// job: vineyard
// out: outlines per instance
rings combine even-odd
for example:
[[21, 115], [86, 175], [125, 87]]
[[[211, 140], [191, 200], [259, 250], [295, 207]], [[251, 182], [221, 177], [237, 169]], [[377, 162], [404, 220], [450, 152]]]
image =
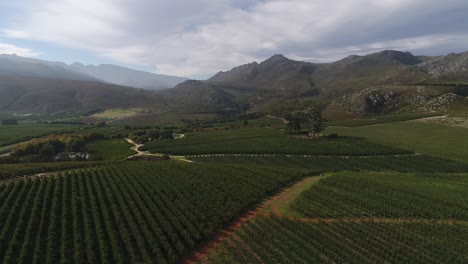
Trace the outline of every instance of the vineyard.
[[304, 175], [304, 171], [288, 169], [187, 164], [174, 162], [155, 163], [147, 162], [123, 162], [119, 163], [63, 172], [58, 176], [47, 177], [41, 180], [37, 179], [18, 180], [0, 185], [0, 263], [175, 263], [183, 256], [188, 254], [202, 241], [208, 240], [215, 231], [267, 195], [278, 190], [281, 186]]
[[393, 156], [346, 157], [320, 157], [308, 156], [310, 157], [277, 155], [273, 156], [231, 155], [212, 155], [210, 156], [189, 156], [190, 159], [198, 163], [231, 164], [237, 164], [252, 165], [274, 167], [297, 168], [303, 168], [326, 172], [347, 171], [384, 171], [407, 172], [430, 172], [451, 173], [468, 172], [468, 166], [467, 164], [439, 158], [423, 155]]
[[345, 172], [331, 175], [320, 180], [319, 183], [302, 193], [293, 205], [293, 209], [307, 217], [318, 218], [346, 218], [369, 217], [404, 218], [451, 219], [457, 219], [468, 220], [468, 205], [467, 201], [468, 185], [468, 174], [410, 174], [388, 173], [355, 173]]
[[79, 126], [67, 125], [60, 125], [40, 124], [35, 123], [31, 124], [9, 125], [0, 125], [0, 147], [1, 147], [32, 139], [37, 137], [44, 136], [51, 133], [61, 131], [70, 131], [79, 128]]
[[290, 220], [283, 218], [258, 217], [238, 230], [219, 246], [209, 257], [205, 263], [331, 263], [468, 263], [467, 243], [468, 229], [465, 225], [443, 225], [428, 223], [362, 223], [328, 222], [312, 223]]
[[121, 160], [136, 153], [130, 149], [132, 145], [128, 143], [125, 139], [112, 139], [110, 140], [103, 140], [91, 142], [86, 145], [86, 150], [90, 155], [90, 160]]
[[16, 178], [28, 175], [28, 176], [39, 173], [53, 172], [72, 169], [95, 166], [100, 164], [102, 162], [58, 162], [54, 163], [30, 163], [8, 164], [0, 164], [0, 185], [3, 179], [4, 180]]
[[410, 151], [394, 148], [377, 144], [358, 138], [349, 137], [327, 138], [315, 138], [315, 139], [291, 137], [283, 134], [282, 130], [263, 128], [251, 129], [227, 130], [188, 134], [185, 138], [172, 141], [163, 141], [150, 143], [140, 150], [148, 150], [154, 153], [161, 153], [175, 155], [227, 154], [232, 153], [240, 154], [244, 153], [263, 154], [277, 154], [344, 155], [350, 156], [371, 155], [408, 154], [412, 151]]

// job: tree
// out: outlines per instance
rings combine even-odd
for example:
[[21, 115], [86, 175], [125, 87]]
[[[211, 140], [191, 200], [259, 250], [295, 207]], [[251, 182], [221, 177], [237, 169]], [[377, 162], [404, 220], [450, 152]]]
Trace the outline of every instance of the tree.
[[71, 138], [67, 143], [67, 150], [70, 152], [79, 152], [83, 151], [85, 146], [85, 142], [83, 140], [75, 138]]
[[2, 125], [18, 125], [18, 121], [14, 119], [9, 119], [5, 120], [2, 120]]
[[42, 161], [52, 161], [54, 157], [55, 153], [55, 149], [53, 145], [48, 143], [42, 146], [39, 152], [39, 156]]
[[289, 119], [291, 119], [287, 125], [286, 123], [286, 132], [288, 135], [297, 134], [301, 132], [302, 128], [301, 123], [301, 119], [297, 116], [293, 116]]
[[324, 119], [322, 113], [322, 109], [317, 109], [313, 111], [308, 115], [309, 127], [309, 136], [315, 137], [316, 135], [325, 130], [326, 126], [326, 119]]

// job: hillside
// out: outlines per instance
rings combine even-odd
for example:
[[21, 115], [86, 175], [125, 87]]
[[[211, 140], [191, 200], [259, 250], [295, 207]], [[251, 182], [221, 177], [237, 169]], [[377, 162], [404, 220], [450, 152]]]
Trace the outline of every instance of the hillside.
[[234, 68], [232, 70], [225, 72], [219, 72], [207, 81], [208, 83], [219, 84], [228, 84], [233, 86], [250, 87], [255, 90], [276, 90], [300, 93], [304, 93], [313, 89], [315, 85], [309, 77], [315, 68], [313, 64], [305, 62], [291, 60], [281, 55], [274, 55], [274, 56], [264, 61], [259, 64], [255, 62]]
[[466, 53], [456, 54], [453, 53], [446, 56], [442, 56], [434, 57], [428, 59], [424, 62], [416, 66], [423, 71], [435, 77], [442, 79], [451, 79], [463, 81], [468, 81], [468, 52], [464, 52]]
[[204, 82], [192, 80], [183, 83], [173, 88], [160, 91], [157, 93], [163, 96], [170, 106], [172, 111], [182, 111], [205, 112], [221, 112], [226, 110], [239, 108], [239, 105], [235, 96], [225, 90], [223, 86], [214, 85]]
[[114, 82], [129, 86], [153, 89], [171, 86], [185, 79], [182, 78], [156, 75], [113, 65], [87, 66], [76, 63], [70, 66], [57, 62], [47, 62], [8, 55], [0, 56], [1, 93], [0, 106], [2, 111], [32, 112], [48, 113], [62, 111], [74, 111], [128, 107], [136, 107], [156, 109], [169, 112], [205, 112], [228, 113], [262, 112], [283, 115], [296, 110], [318, 104], [331, 106], [333, 112], [343, 116], [358, 115], [400, 113], [448, 113], [455, 107], [459, 109], [468, 109], [468, 102], [465, 98], [468, 93], [467, 87], [455, 83], [465, 83], [468, 75], [468, 53], [434, 57], [424, 56], [416, 56], [408, 52], [387, 50], [363, 56], [353, 55], [332, 63], [313, 63], [291, 60], [282, 55], [275, 55], [260, 63], [254, 62], [236, 67], [228, 71], [218, 73], [204, 81], [185, 81], [170, 89], [163, 89], [152, 93], [110, 84]]
[[66, 64], [58, 62], [48, 62], [40, 60], [28, 58], [12, 55], [0, 54], [0, 75], [26, 76], [27, 77], [37, 77], [54, 79], [88, 81], [101, 81], [94, 77], [68, 69]]
[[23, 57], [15, 55], [0, 54], [0, 75], [10, 75], [32, 77], [37, 77], [53, 79], [70, 80], [88, 81], [108, 83], [152, 90], [171, 88], [188, 79], [180, 77], [149, 73], [150, 72], [139, 71], [124, 67], [109, 64], [105, 64], [97, 66], [91, 65], [85, 65], [78, 63], [74, 63], [70, 65], [60, 62], [47, 61]]
[[[332, 63], [317, 64], [291, 60], [281, 55], [276, 55], [260, 63], [254, 62], [236, 67], [226, 72], [220, 72], [204, 82], [185, 82], [166, 94], [186, 94], [185, 105], [191, 105], [187, 101], [201, 102], [206, 90], [223, 92], [223, 98], [229, 97], [229, 102], [238, 102], [238, 111], [252, 110], [281, 114], [284, 109], [291, 110], [298, 106], [296, 99], [304, 100], [308, 98], [325, 103], [332, 103], [340, 108], [338, 111], [360, 114], [382, 114], [396, 112], [405, 112], [440, 113], [450, 111], [453, 105], [468, 105], [459, 88], [438, 86], [438, 83], [463, 81], [468, 72], [467, 53], [437, 57], [419, 56], [406, 52], [387, 50], [363, 56], [354, 55]], [[218, 109], [208, 100], [203, 103], [205, 108]], [[216, 105], [223, 101], [218, 99]]]
[[128, 68], [114, 65], [106, 64], [96, 66], [92, 65], [85, 65], [78, 63], [74, 63], [67, 67], [73, 70], [99, 79], [111, 83], [120, 85], [146, 89], [151, 90], [155, 90], [167, 88], [171, 88], [188, 79], [185, 78], [158, 74], [135, 70]]
[[0, 111], [7, 112], [44, 114], [63, 111], [72, 112], [90, 112], [101, 109], [133, 107], [158, 108], [164, 107], [164, 102], [159, 96], [149, 91], [96, 82], [49, 79], [43, 78], [16, 76], [0, 76]]

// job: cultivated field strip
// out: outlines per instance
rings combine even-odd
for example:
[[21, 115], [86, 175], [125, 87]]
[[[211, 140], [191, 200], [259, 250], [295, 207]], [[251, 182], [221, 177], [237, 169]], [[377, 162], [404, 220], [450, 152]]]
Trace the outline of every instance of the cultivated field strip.
[[428, 223], [406, 223], [402, 224], [376, 223], [323, 222], [315, 223], [296, 221], [283, 218], [259, 216], [239, 229], [212, 252], [205, 263], [363, 263], [468, 263], [467, 241], [468, 229], [465, 225], [444, 225]]
[[174, 263], [192, 251], [197, 244], [208, 239], [215, 230], [236, 217], [243, 211], [266, 195], [277, 190], [285, 183], [303, 176], [303, 171], [280, 169], [262, 169], [246, 166], [240, 167], [169, 163], [127, 162], [65, 172], [58, 176], [36, 179], [19, 180], [5, 184], [0, 184], [0, 226], [0, 263], [61, 263], [66, 262], [81, 263]]
[[263, 166], [293, 168], [301, 168], [327, 172], [346, 171], [386, 171], [409, 172], [446, 173], [457, 173], [468, 172], [468, 164], [424, 155], [388, 156], [347, 157], [337, 157], [297, 156], [273, 155], [269, 156], [259, 155], [224, 155], [220, 154], [206, 157], [190, 157], [194, 162], [201, 163], [226, 164], [239, 164]]
[[4, 180], [16, 178], [26, 176], [33, 176], [34, 174], [55, 172], [60, 171], [79, 168], [96, 166], [104, 162], [57, 162], [55, 163], [29, 163], [7, 164], [0, 164], [0, 184]]
[[212, 154], [278, 154], [342, 156], [363, 156], [412, 154], [412, 151], [376, 144], [360, 138], [350, 137], [326, 138], [317, 138], [313, 139], [290, 137], [285, 135], [278, 130], [266, 129], [250, 129], [248, 130], [219, 131], [200, 133], [192, 133], [181, 139], [173, 141], [160, 141], [147, 144], [140, 150], [148, 150], [154, 153], [160, 153], [174, 155], [188, 155], [190, 156]]
[[384, 218], [410, 218], [468, 220], [468, 206], [466, 194], [468, 190], [468, 179], [467, 174], [408, 174], [385, 172], [344, 172], [331, 175], [322, 179], [315, 185], [300, 194], [298, 198], [292, 206], [293, 209], [306, 217], [315, 218], [367, 218], [371, 217]]

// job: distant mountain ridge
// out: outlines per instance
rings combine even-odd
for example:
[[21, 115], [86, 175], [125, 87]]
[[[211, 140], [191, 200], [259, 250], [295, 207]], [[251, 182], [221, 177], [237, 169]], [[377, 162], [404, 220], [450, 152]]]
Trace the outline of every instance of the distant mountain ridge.
[[187, 80], [187, 78], [151, 73], [147, 72], [130, 69], [125, 67], [107, 64], [97, 65], [99, 66], [89, 65], [86, 66], [79, 63], [73, 63], [68, 67], [72, 70], [112, 83], [124, 86], [128, 86], [150, 90], [155, 90], [171, 88]]
[[5, 112], [44, 114], [51, 114], [59, 112], [88, 112], [116, 108], [141, 108], [162, 109], [166, 106], [163, 98], [151, 91], [149, 91], [99, 82], [72, 80], [54, 79], [33, 77], [15, 76], [4, 76], [0, 75], [0, 111]]
[[[440, 113], [450, 111], [455, 104], [460, 109], [468, 109], [468, 53], [452, 54], [445, 56], [416, 56], [408, 52], [388, 50], [362, 56], [353, 55], [332, 63], [315, 63], [291, 60], [282, 55], [275, 55], [260, 63], [254, 62], [236, 67], [228, 71], [219, 72], [209, 79], [204, 81], [187, 80], [183, 78], [156, 75], [112, 65], [88, 66], [77, 63], [70, 65], [58, 62], [48, 62], [9, 55], [0, 55], [0, 111], [32, 112], [80, 111], [88, 109], [102, 109], [128, 107], [150, 108], [168, 112], [191, 112], [244, 113], [248, 111], [270, 113], [277, 115], [303, 107], [307, 107], [311, 100], [319, 100], [338, 111], [360, 114], [380, 114], [402, 112]], [[151, 91], [144, 91], [123, 86], [150, 88], [169, 86], [179, 82], [174, 88]], [[121, 85], [110, 84], [115, 82]]]
[[[200, 91], [216, 91], [222, 98], [231, 109], [233, 102], [238, 102], [237, 108], [242, 111], [246, 106], [253, 111], [263, 109], [262, 105], [280, 105], [288, 100], [312, 97], [319, 95], [327, 102], [339, 101], [347, 109], [372, 113], [379, 113], [379, 111], [397, 111], [407, 106], [397, 101], [416, 102], [404, 97], [405, 95], [419, 98], [417, 102], [420, 107], [413, 107], [410, 111], [435, 111], [439, 109], [448, 110], [448, 106], [443, 104], [466, 102], [456, 94], [449, 94], [447, 89], [433, 88], [437, 83], [468, 82], [468, 53], [452, 54], [445, 56], [416, 56], [410, 53], [392, 50], [386, 50], [362, 56], [353, 55], [332, 63], [314, 63], [291, 60], [282, 55], [278, 54], [260, 63], [254, 62], [232, 68], [231, 70], [217, 73], [210, 79], [200, 82], [184, 82], [166, 93], [170, 97], [182, 91], [193, 101], [201, 102], [206, 94]], [[414, 86], [407, 86], [418, 83], [432, 83], [431, 88], [426, 85]], [[387, 105], [387, 97], [392, 100], [391, 107]], [[212, 109], [220, 109], [219, 101]], [[348, 98], [359, 98], [354, 102]], [[284, 108], [295, 108], [291, 105]], [[341, 96], [347, 96], [345, 101]], [[207, 110], [211, 107], [204, 105]]]
[[75, 63], [68, 65], [62, 62], [54, 62], [22, 57], [15, 55], [0, 54], [0, 75], [13, 75], [29, 77], [38, 77], [52, 79], [88, 81], [101, 82], [152, 90], [171, 88], [187, 79], [186, 78], [152, 73], [130, 69], [125, 67], [107, 64], [97, 66], [91, 65], [86, 66], [79, 63]]
[[0, 75], [7, 75], [31, 77], [35, 77], [55, 79], [87, 81], [101, 81], [94, 77], [68, 69], [66, 63], [44, 61], [35, 59], [22, 57], [15, 55], [0, 54]]

